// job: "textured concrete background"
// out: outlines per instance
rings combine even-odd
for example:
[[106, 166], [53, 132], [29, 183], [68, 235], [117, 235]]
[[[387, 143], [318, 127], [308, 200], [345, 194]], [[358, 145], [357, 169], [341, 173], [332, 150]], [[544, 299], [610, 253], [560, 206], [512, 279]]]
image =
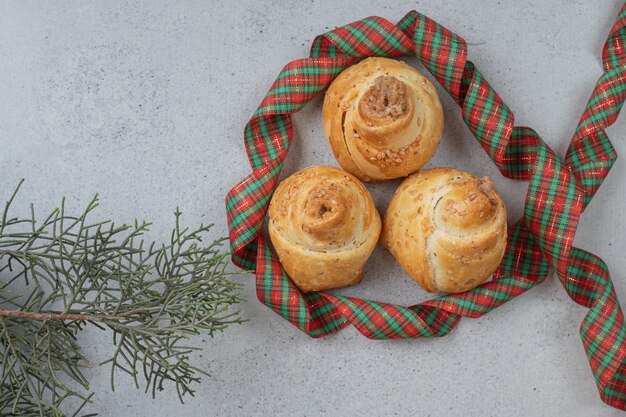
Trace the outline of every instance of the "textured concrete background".
[[[30, 200], [45, 211], [67, 195], [69, 207], [79, 211], [96, 191], [102, 193], [100, 216], [129, 222], [136, 218], [154, 219], [153, 238], [166, 239], [176, 205], [182, 207], [186, 223], [216, 222], [216, 235], [227, 234], [223, 198], [228, 189], [249, 172], [242, 140], [243, 127], [283, 64], [305, 55], [315, 34], [375, 13], [396, 21], [414, 7], [467, 38], [471, 58], [514, 111], [518, 123], [532, 126], [562, 155], [600, 71], [600, 49], [621, 3], [617, 1], [464, 1], [374, 2], [365, 0], [308, 2], [171, 2], [0, 2], [0, 198], [5, 199], [22, 176], [28, 179], [15, 208], [24, 213]], [[479, 320], [464, 320], [450, 336], [437, 340], [369, 341], [350, 328], [324, 340], [312, 340], [256, 301], [252, 276], [246, 276], [242, 314], [251, 321], [206, 342], [206, 350], [194, 360], [214, 375], [197, 387], [197, 395], [180, 406], [172, 389], [153, 399], [136, 390], [128, 379], [119, 378], [116, 393], [108, 393], [108, 369], [96, 368], [87, 372], [98, 392], [93, 409], [103, 416], [210, 416], [345, 416], [349, 415], [490, 416], [611, 416], [619, 413], [600, 402], [577, 330], [586, 310], [572, 303], [554, 278]], [[611, 268], [619, 296], [626, 301], [624, 225], [621, 210], [626, 189], [624, 161], [620, 160], [582, 219], [575, 244], [601, 255]], [[493, 177], [508, 205], [511, 221], [520, 216], [526, 185], [502, 179], [462, 122], [457, 105], [439, 88], [447, 118], [445, 138], [430, 166], [448, 165]], [[415, 303], [429, 297], [406, 277], [388, 253], [377, 249], [367, 267], [364, 283], [342, 293], [399, 303]], [[315, 163], [336, 164], [323, 138], [320, 117], [320, 99], [295, 116], [296, 139], [284, 174]], [[93, 330], [83, 340], [95, 362], [112, 350], [108, 335]], [[394, 183], [369, 186], [381, 212], [389, 200]], [[609, 130], [619, 153], [624, 150], [625, 117]]]

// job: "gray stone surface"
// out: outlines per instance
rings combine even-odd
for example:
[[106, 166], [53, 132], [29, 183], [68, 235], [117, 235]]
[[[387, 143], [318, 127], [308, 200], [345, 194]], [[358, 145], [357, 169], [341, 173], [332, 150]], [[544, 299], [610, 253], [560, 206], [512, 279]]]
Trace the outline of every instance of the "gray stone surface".
[[[227, 234], [223, 198], [228, 189], [249, 172], [242, 140], [242, 129], [281, 67], [290, 60], [305, 56], [316, 33], [374, 14], [397, 20], [414, 7], [463, 35], [470, 44], [469, 55], [516, 114], [518, 124], [532, 125], [559, 154], [563, 153], [592, 88], [601, 71], [600, 49], [621, 3], [614, 1], [463, 1], [375, 2], [363, 0], [350, 2], [225, 1], [143, 2], [0, 2], [0, 198], [5, 199], [21, 176], [28, 179], [16, 205], [23, 212], [31, 200], [43, 211], [67, 195], [70, 208], [81, 209], [96, 191], [102, 194], [99, 216], [127, 221], [139, 218], [154, 219], [153, 238], [166, 238], [176, 206], [181, 206], [187, 223], [216, 222], [215, 235]], [[377, 415], [418, 416], [613, 416], [619, 412], [601, 403], [577, 331], [586, 310], [570, 301], [555, 278], [480, 319], [463, 321], [448, 337], [436, 340], [369, 341], [350, 328], [326, 339], [312, 340], [256, 301], [252, 276], [244, 276], [246, 299], [240, 309], [249, 322], [206, 342], [206, 351], [195, 360], [214, 374], [197, 387], [197, 394], [182, 407], [171, 389], [151, 399], [126, 379], [120, 379], [115, 394], [108, 391], [108, 369], [94, 367], [88, 374], [98, 392], [93, 409], [103, 416], [320, 416]], [[626, 191], [624, 162], [620, 160], [582, 219], [575, 244], [601, 255], [611, 268], [618, 294], [626, 301], [624, 224], [621, 212]], [[430, 166], [448, 165], [492, 177], [508, 204], [511, 221], [520, 216], [526, 185], [502, 179], [462, 122], [457, 105], [439, 88], [447, 118], [445, 138]], [[358, 287], [338, 292], [398, 303], [415, 303], [429, 297], [406, 277], [388, 253], [378, 249], [367, 266], [367, 279]], [[296, 139], [284, 174], [312, 164], [336, 164], [323, 138], [320, 118], [321, 100], [317, 100], [295, 117]], [[108, 335], [93, 330], [83, 335], [87, 351], [96, 361], [112, 349]], [[380, 209], [384, 210], [394, 186], [388, 183], [369, 186]], [[624, 150], [625, 117], [609, 130], [618, 152]]]

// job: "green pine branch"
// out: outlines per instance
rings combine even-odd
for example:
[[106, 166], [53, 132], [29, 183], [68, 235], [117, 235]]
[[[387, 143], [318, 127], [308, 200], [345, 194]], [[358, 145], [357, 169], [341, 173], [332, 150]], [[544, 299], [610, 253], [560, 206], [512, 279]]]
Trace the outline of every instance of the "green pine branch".
[[32, 205], [29, 218], [10, 217], [10, 208], [19, 189], [19, 185], [4, 207], [0, 224], [0, 414], [11, 416], [63, 416], [63, 405], [69, 397], [82, 404], [72, 415], [79, 415], [84, 406], [92, 401], [89, 383], [83, 371], [92, 365], [81, 349], [76, 336], [88, 324], [111, 331], [114, 346], [109, 359], [100, 364], [110, 366], [112, 390], [119, 374], [126, 374], [153, 396], [169, 383], [173, 384], [181, 401], [187, 395], [194, 395], [193, 386], [206, 372], [190, 363], [189, 355], [198, 348], [188, 339], [203, 332], [210, 335], [242, 320], [232, 306], [238, 302], [240, 285], [229, 280], [227, 253], [222, 250], [223, 239], [204, 244], [211, 227], [202, 225], [194, 230], [182, 227], [178, 209], [175, 214], [175, 225], [168, 244], [145, 243], [142, 237], [151, 224], [144, 222], [118, 226], [110, 221], [93, 221], [92, 212], [99, 206], [96, 195], [81, 215], [75, 216], [66, 213], [64, 202], [39, 223]]

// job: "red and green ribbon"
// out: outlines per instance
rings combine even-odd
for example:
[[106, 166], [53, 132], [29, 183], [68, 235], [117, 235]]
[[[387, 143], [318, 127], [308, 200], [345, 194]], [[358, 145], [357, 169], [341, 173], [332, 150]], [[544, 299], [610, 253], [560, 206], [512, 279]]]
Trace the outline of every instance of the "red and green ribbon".
[[[597, 83], [574, 134], [565, 159], [561, 160], [530, 127], [515, 126], [513, 114], [475, 65], [467, 59], [467, 46], [464, 39], [420, 13], [411, 11], [396, 25], [381, 17], [370, 17], [320, 35], [314, 40], [309, 57], [292, 61], [283, 68], [245, 129], [245, 143], [252, 172], [228, 193], [226, 203], [233, 263], [242, 268], [255, 271], [258, 299], [311, 337], [324, 337], [350, 324], [367, 337], [375, 339], [446, 336], [463, 317], [477, 318], [543, 282], [553, 269], [568, 293], [575, 302], [589, 309], [580, 328], [581, 337], [602, 399], [611, 406], [626, 410], [626, 351], [624, 318], [605, 263], [596, 255], [572, 246], [580, 214], [592, 199], [618, 157], [604, 130], [615, 121], [626, 97], [626, 4], [622, 9], [603, 49], [604, 73]], [[402, 57], [415, 54], [459, 105], [463, 119], [482, 147], [506, 178], [530, 181], [523, 217], [510, 228], [506, 253], [492, 280], [470, 291], [448, 295], [407, 307], [341, 296], [326, 292], [301, 293], [285, 273], [261, 232], [268, 206], [293, 137], [292, 115], [323, 91], [341, 71], [362, 58], [370, 56]]]

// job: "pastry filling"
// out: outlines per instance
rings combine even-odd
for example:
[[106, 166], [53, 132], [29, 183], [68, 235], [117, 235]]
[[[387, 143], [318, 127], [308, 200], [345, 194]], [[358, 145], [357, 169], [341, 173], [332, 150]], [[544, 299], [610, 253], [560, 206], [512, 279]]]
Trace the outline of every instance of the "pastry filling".
[[352, 233], [348, 216], [349, 207], [350, 205], [338, 191], [336, 186], [332, 184], [327, 186], [324, 185], [316, 187], [311, 190], [304, 207], [304, 216], [302, 220], [302, 230], [320, 240], [325, 240], [329, 241], [342, 240]]
[[321, 205], [321, 206], [319, 209], [319, 216], [323, 218], [326, 213], [331, 211], [331, 208], [330, 208], [325, 205]]
[[359, 110], [364, 117], [375, 119], [379, 119], [390, 118], [395, 120], [405, 115], [408, 111], [406, 86], [403, 82], [392, 76], [379, 76], [374, 83], [362, 97], [359, 104]]

